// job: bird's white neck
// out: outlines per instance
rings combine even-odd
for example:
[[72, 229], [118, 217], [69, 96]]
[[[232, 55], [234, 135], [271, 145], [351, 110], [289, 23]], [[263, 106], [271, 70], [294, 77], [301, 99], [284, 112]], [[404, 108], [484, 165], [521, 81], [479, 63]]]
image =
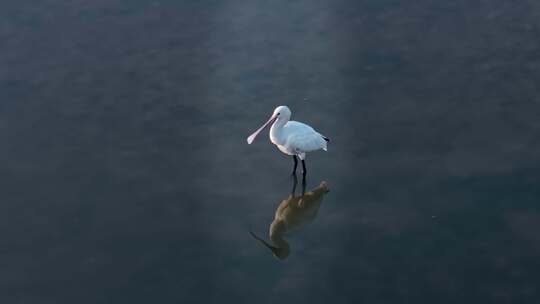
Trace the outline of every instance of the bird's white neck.
[[288, 119], [278, 118], [272, 125], [270, 131], [270, 137], [271, 141], [275, 144], [282, 144], [285, 142], [285, 138], [283, 138], [283, 129], [284, 125], [288, 122]]

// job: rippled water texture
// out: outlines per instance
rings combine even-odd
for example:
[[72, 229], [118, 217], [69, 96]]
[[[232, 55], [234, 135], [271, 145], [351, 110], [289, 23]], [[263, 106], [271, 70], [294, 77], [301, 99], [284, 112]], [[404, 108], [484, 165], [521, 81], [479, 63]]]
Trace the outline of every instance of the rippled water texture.
[[[540, 2], [536, 0], [511, 1], [373, 0], [347, 1], [218, 1], [38, 0], [0, 3], [0, 303], [392, 303], [540, 303], [540, 172]], [[289, 245], [288, 257], [280, 261], [251, 232], [269, 244], [281, 234], [270, 235], [277, 208], [290, 196], [292, 159], [280, 153], [263, 133], [253, 145], [246, 145], [246, 137], [267, 120], [275, 105], [289, 105], [294, 119], [308, 123], [330, 138], [329, 151], [308, 154], [307, 192], [325, 182], [330, 191], [312, 200], [319, 204], [294, 233], [282, 235]], [[302, 211], [296, 197], [290, 211]]]

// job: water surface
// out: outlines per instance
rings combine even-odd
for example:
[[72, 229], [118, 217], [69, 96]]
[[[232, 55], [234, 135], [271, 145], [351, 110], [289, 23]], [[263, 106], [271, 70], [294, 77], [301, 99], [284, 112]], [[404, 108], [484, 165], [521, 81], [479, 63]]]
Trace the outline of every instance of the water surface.
[[[538, 84], [540, 80], [540, 6], [537, 1], [440, 1], [436, 0], [288, 1], [65, 1], [41, 0], [0, 3], [0, 172], [0, 303], [539, 303], [540, 190], [540, 110]], [[273, 147], [264, 135], [249, 147], [244, 139], [281, 104], [289, 105], [296, 120], [309, 123], [331, 139], [329, 151], [308, 154], [308, 190], [326, 180], [330, 189], [314, 220], [288, 239], [294, 247], [287, 259], [281, 262], [249, 235], [250, 230], [265, 238], [279, 203], [290, 194], [292, 160]]]

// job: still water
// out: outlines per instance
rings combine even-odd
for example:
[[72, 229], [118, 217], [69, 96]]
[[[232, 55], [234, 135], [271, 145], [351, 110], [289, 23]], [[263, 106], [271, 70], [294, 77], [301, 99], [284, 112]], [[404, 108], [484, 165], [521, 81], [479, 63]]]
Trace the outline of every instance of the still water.
[[[365, 0], [355, 1], [211, 1], [44, 0], [38, 1], [3, 1], [0, 8], [0, 303], [529, 303], [540, 303], [540, 160], [540, 42], [540, 3], [534, 0], [514, 1]], [[319, 195], [306, 200], [292, 196], [291, 160], [270, 144], [265, 133], [249, 147], [245, 139], [281, 104], [290, 106], [294, 120], [307, 122], [331, 139], [328, 151], [308, 154], [306, 194]], [[295, 231], [271, 230], [280, 203], [290, 209], [289, 216], [299, 221]], [[289, 249], [280, 259], [250, 232], [271, 246]]]

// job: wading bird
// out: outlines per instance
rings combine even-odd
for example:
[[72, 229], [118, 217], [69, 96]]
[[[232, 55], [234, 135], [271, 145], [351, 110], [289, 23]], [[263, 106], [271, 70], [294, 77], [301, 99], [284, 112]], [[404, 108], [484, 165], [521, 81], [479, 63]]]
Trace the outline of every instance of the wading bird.
[[286, 259], [290, 253], [290, 248], [289, 243], [283, 238], [292, 231], [293, 232], [308, 223], [312, 222], [316, 217], [325, 194], [329, 192], [328, 184], [323, 180], [319, 186], [300, 197], [296, 197], [294, 194], [297, 182], [295, 177], [291, 195], [280, 203], [275, 213], [275, 217], [269, 228], [269, 236], [271, 244], [251, 232], [250, 233], [254, 238], [260, 242], [266, 247], [270, 249], [275, 257], [281, 260]]
[[305, 158], [307, 152], [315, 151], [321, 149], [327, 152], [327, 143], [330, 140], [316, 131], [310, 126], [300, 122], [294, 121], [290, 121], [291, 113], [290, 109], [286, 106], [278, 106], [274, 111], [270, 119], [252, 134], [247, 139], [248, 145], [252, 143], [260, 132], [267, 126], [271, 124], [270, 134], [269, 135], [271, 142], [277, 146], [280, 151], [288, 155], [292, 155], [294, 162], [293, 174], [295, 173], [298, 163], [298, 158], [302, 160], [303, 174], [304, 178], [306, 174]]

